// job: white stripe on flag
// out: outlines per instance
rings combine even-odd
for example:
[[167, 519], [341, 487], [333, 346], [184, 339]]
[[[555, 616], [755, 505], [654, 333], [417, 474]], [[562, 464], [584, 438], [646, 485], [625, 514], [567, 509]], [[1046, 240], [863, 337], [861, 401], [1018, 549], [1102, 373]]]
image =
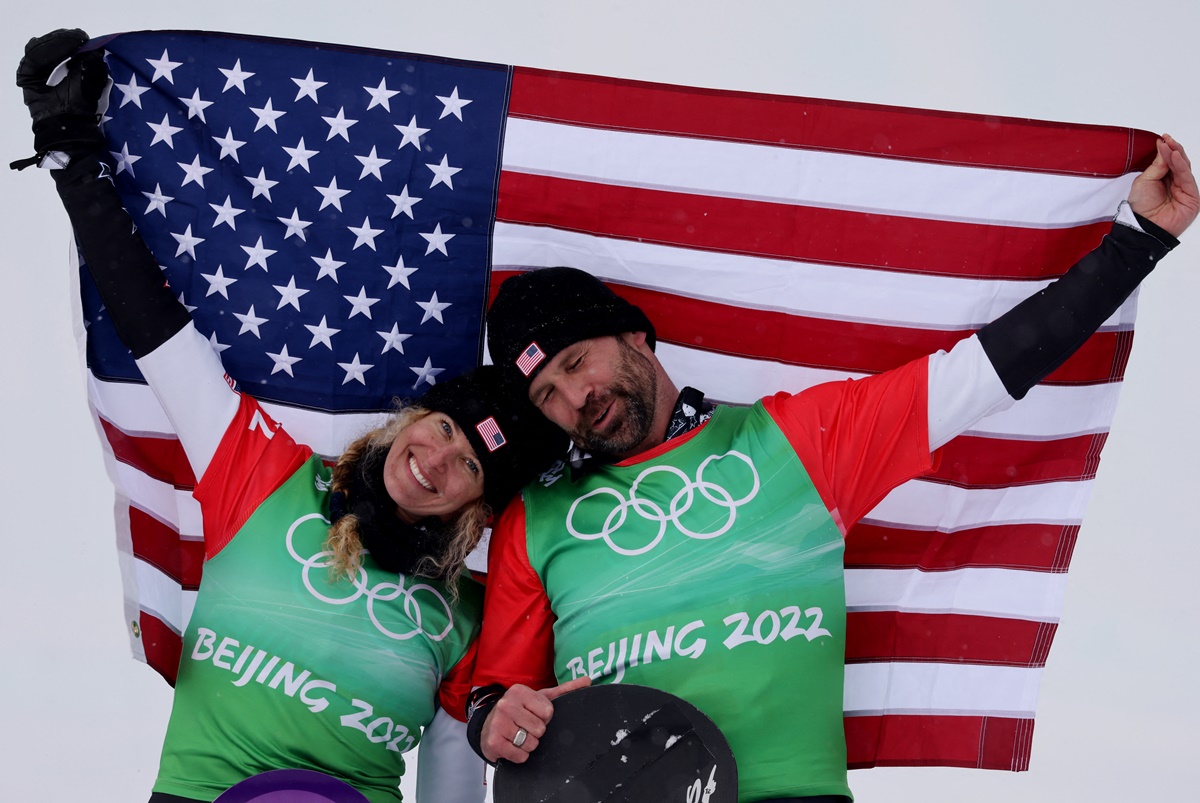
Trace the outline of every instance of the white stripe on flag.
[[696, 194], [945, 220], [978, 221], [1035, 227], [1062, 227], [1108, 219], [1127, 194], [1133, 175], [1116, 180], [999, 169], [968, 167], [717, 140], [640, 133], [514, 118], [508, 119], [501, 165], [509, 171]]
[[848, 715], [909, 714], [984, 715], [1028, 718], [1034, 715], [1042, 669], [942, 663], [869, 663], [847, 665], [843, 710]]
[[197, 592], [183, 591], [178, 583], [155, 567], [144, 561], [136, 560], [136, 568], [141, 607], [151, 612], [178, 633], [183, 633], [194, 609]]
[[966, 489], [942, 483], [920, 480], [914, 480], [897, 487], [863, 518], [864, 523], [905, 527], [934, 528], [943, 531], [953, 531], [986, 525], [1032, 523], [1078, 524], [1082, 518], [1093, 481], [1053, 482], [996, 489], [986, 488]]
[[[948, 277], [874, 270], [675, 247], [499, 221], [495, 228], [493, 270], [571, 265], [611, 281], [758, 310], [779, 311], [825, 319], [891, 325], [938, 330], [975, 329], [994, 319], [1050, 282]], [[1106, 322], [1102, 330], [1131, 329], [1137, 305], [1129, 301]]]
[[113, 479], [115, 484], [126, 492], [133, 501], [133, 506], [143, 511], [184, 535], [199, 536], [203, 533], [202, 516], [199, 504], [188, 490], [182, 490], [150, 477], [129, 465], [115, 460], [116, 475]]
[[[779, 391], [797, 392], [817, 384], [862, 376], [857, 373], [784, 365], [770, 361], [741, 358], [661, 343], [655, 351], [668, 373], [680, 385], [690, 384], [700, 389], [713, 398], [734, 403], [747, 404]], [[972, 427], [970, 434], [987, 434], [1018, 439], [1041, 440], [1107, 431], [1117, 404], [1120, 387], [1119, 383], [1071, 386], [1037, 386], [1018, 404], [1005, 411], [991, 414]]]
[[847, 608], [852, 611], [879, 611], [896, 610], [915, 613], [946, 613], [1015, 618], [1052, 623], [1057, 623], [1065, 591], [1066, 574], [1000, 569], [965, 568], [948, 571], [929, 572], [916, 569], [846, 569]]

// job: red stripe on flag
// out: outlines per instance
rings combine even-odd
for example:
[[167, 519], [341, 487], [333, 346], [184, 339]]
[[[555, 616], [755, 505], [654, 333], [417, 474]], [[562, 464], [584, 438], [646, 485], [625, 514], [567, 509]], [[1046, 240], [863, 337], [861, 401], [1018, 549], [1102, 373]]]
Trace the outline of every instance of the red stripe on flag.
[[99, 420], [116, 459], [135, 467], [152, 478], [184, 490], [191, 490], [195, 485], [194, 473], [177, 438], [130, 434], [121, 430], [114, 424], [101, 418]]
[[201, 579], [204, 556], [203, 540], [180, 538], [178, 531], [136, 507], [129, 506], [130, 531], [133, 553], [136, 557], [155, 567], [181, 585], [186, 590], [197, 590]]
[[846, 663], [905, 661], [981, 664], [1026, 667], [1043, 667], [1058, 625], [1052, 623], [995, 617], [949, 614], [904, 613], [895, 611], [852, 611], [847, 614]]
[[162, 676], [171, 686], [175, 686], [182, 650], [182, 638], [151, 612], [143, 610], [139, 616], [140, 637], [147, 664]]
[[509, 116], [579, 124], [593, 127], [744, 142], [931, 162], [1076, 175], [1116, 177], [1146, 167], [1155, 155], [1154, 135], [1122, 127], [1090, 126], [742, 92], [674, 86], [515, 67], [509, 109]]
[[[715, 352], [777, 361], [789, 364], [866, 373], [880, 373], [942, 349], [948, 350], [972, 331], [943, 331], [814, 318], [771, 311], [753, 310], [637, 288], [613, 286], [621, 296], [645, 310], [661, 341]], [[1092, 384], [1120, 380], [1130, 351], [1124, 341], [1132, 339], [1132, 332], [1108, 332], [1096, 334], [1044, 381], [1061, 384]], [[696, 331], [702, 322], [702, 334]]]
[[1078, 525], [1042, 524], [1006, 524], [972, 528], [950, 533], [926, 530], [906, 529], [860, 523], [850, 530], [846, 539], [845, 564], [847, 568], [916, 568], [928, 571], [948, 570], [962, 568], [1001, 568], [1063, 572], [1067, 570], [1079, 530]]
[[1107, 438], [1107, 432], [1052, 440], [1036, 441], [963, 435], [952, 440], [943, 447], [940, 467], [928, 478], [972, 488], [1000, 488], [1044, 482], [1089, 480], [1094, 478], [1100, 461], [1100, 452]]
[[1001, 717], [924, 715], [880, 715], [844, 717], [848, 754], [848, 765], [851, 769], [878, 766], [948, 766], [1016, 771], [1027, 771], [1034, 721], [1030, 719]]
[[[941, 349], [948, 350], [972, 331], [946, 331], [814, 318], [767, 310], [755, 310], [609, 282], [609, 286], [622, 297], [643, 309], [654, 323], [658, 340], [705, 351], [774, 361], [786, 364], [865, 373], [879, 373]], [[1043, 382], [1050, 384], [1097, 384], [1121, 380], [1128, 359], [1133, 332], [1098, 332]], [[493, 271], [492, 298], [504, 280], [518, 271]]]
[[701, 250], [931, 275], [1024, 279], [1048, 278], [1060, 273], [1097, 245], [1112, 224], [1106, 221], [1069, 228], [1039, 229], [944, 221], [647, 189], [504, 171], [500, 183], [497, 220]]

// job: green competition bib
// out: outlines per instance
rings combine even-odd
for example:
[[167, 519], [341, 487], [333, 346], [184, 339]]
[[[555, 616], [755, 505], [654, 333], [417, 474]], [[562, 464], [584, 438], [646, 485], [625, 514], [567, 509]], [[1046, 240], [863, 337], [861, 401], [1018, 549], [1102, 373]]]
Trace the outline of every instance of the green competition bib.
[[560, 682], [587, 674], [597, 683], [622, 682], [656, 687], [688, 700], [717, 723], [737, 757], [741, 799], [824, 794], [848, 794], [842, 713], [845, 641], [845, 603], [842, 537], [785, 436], [759, 404], [747, 409], [720, 408], [702, 431], [670, 451], [634, 465], [604, 467], [575, 482], [559, 474], [525, 490], [529, 562], [541, 578], [555, 613], [555, 669]]

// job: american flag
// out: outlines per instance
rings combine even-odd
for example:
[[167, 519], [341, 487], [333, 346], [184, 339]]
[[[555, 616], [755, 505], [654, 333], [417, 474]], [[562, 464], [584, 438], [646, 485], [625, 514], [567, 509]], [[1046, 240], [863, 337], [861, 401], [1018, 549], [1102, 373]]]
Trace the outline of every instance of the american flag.
[[494, 451], [505, 444], [507, 442], [494, 417], [489, 417], [475, 426], [488, 449], [489, 452]]
[[[116, 163], [116, 183], [170, 280], [242, 388], [260, 397], [296, 438], [331, 456], [376, 418], [392, 396], [411, 396], [479, 359], [483, 305], [504, 278], [520, 271], [564, 263], [590, 270], [646, 311], [658, 328], [658, 353], [674, 379], [729, 403], [748, 403], [773, 391], [878, 372], [957, 341], [1047, 283], [1098, 242], [1137, 170], [1152, 158], [1154, 136], [1148, 132], [680, 87], [331, 46], [203, 33], [126, 33], [103, 40], [114, 81], [105, 129]], [[845, 714], [851, 766], [938, 765], [1026, 769], [1038, 688], [1061, 608], [1067, 570], [1131, 346], [1136, 300], [1131, 300], [1068, 362], [1012, 410], [988, 418], [946, 447], [939, 474], [898, 488], [847, 536], [848, 645]], [[103, 321], [103, 311], [82, 280], [92, 400], [118, 496], [118, 526], [134, 652], [171, 678], [201, 565], [199, 511], [189, 493], [193, 481], [164, 416]]]
[[523, 375], [529, 376], [533, 371], [546, 357], [545, 353], [539, 347], [535, 341], [529, 345], [521, 354], [516, 361], [516, 365]]

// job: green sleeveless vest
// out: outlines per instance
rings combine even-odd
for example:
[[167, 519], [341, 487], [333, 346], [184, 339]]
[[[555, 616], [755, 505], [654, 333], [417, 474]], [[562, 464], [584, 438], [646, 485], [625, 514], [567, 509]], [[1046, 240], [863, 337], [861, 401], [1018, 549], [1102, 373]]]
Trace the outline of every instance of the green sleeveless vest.
[[463, 657], [480, 619], [481, 589], [464, 581], [458, 606], [451, 608], [449, 590], [439, 582], [384, 572], [367, 555], [357, 580], [331, 582], [324, 542], [327, 535], [329, 471], [314, 456], [259, 507], [229, 544], [205, 564], [202, 584], [185, 635], [177, 686], [155, 791], [209, 800], [247, 776], [278, 768], [313, 769], [343, 778], [373, 801], [399, 801], [398, 780], [404, 769], [402, 753], [414, 746], [435, 712], [435, 697], [441, 678]]
[[525, 489], [528, 555], [545, 588], [555, 615], [555, 670], [560, 682], [588, 673], [597, 682], [622, 682], [658, 687], [688, 700], [715, 721], [729, 741], [738, 763], [740, 800], [823, 794], [849, 795], [842, 713], [845, 641], [845, 603], [842, 537], [787, 439], [760, 404], [746, 409], [719, 407], [707, 426], [691, 439], [657, 457], [628, 466], [607, 466], [573, 483], [563, 475]]

